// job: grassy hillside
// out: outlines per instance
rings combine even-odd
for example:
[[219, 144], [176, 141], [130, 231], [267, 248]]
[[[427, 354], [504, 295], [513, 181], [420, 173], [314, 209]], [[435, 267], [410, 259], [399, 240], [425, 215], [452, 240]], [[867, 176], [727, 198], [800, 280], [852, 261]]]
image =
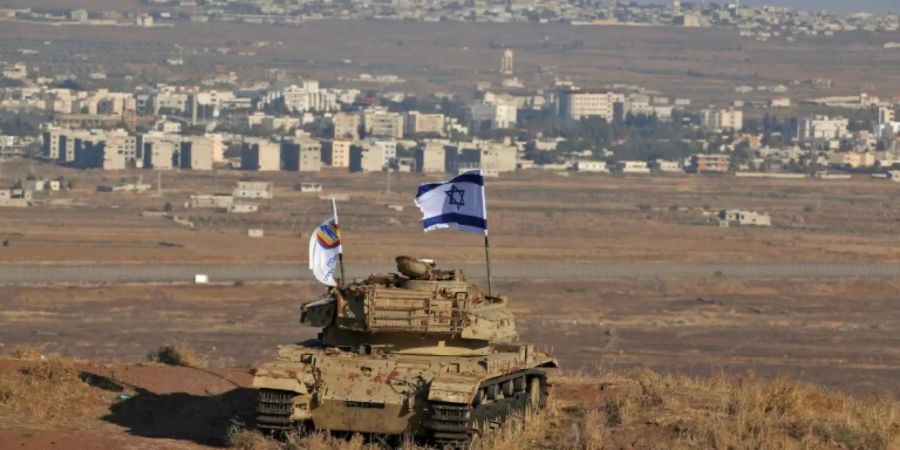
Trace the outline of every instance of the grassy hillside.
[[[560, 376], [555, 381], [555, 396], [545, 412], [526, 418], [524, 431], [519, 423], [508, 427], [491, 440], [476, 447], [484, 449], [584, 449], [588, 450], [629, 448], [680, 449], [900, 449], [900, 408], [897, 402], [888, 398], [859, 400], [833, 393], [824, 392], [816, 387], [787, 379], [761, 380], [751, 376], [732, 378], [694, 379], [639, 371], [626, 374], [609, 374], [598, 377]], [[231, 436], [232, 446], [248, 450], [271, 449], [317, 449], [336, 448], [348, 450], [381, 449], [379, 444], [367, 444], [359, 437], [350, 440], [338, 439], [322, 434], [292, 439], [286, 444], [279, 444], [246, 430]], [[405, 449], [420, 448], [407, 443]]]
[[[763, 380], [752, 375], [703, 379], [663, 375], [644, 370], [626, 373], [606, 373], [596, 376], [560, 374], [553, 378], [553, 395], [546, 410], [513, 423], [476, 447], [484, 449], [607, 449], [630, 448], [673, 449], [762, 449], [900, 449], [900, 403], [891, 398], [853, 398], [789, 379]], [[114, 379], [104, 376], [91, 363], [44, 357], [38, 352], [23, 350], [0, 362], [0, 429], [44, 429], [64, 435], [70, 429], [139, 434], [137, 424], [126, 430], [108, 424], [110, 415], [132, 406], [122, 406], [122, 394], [147, 397], [138, 402], [140, 408], [131, 412], [141, 418], [137, 422], [158, 420], [166, 411], [155, 411], [166, 397], [166, 408], [195, 409], [200, 398], [213, 407], [234, 408], [223, 400], [230, 392], [212, 393], [204, 386], [198, 396], [168, 397], [134, 385], [122, 391]], [[218, 435], [206, 440], [193, 439], [194, 443], [251, 450], [274, 449], [314, 449], [372, 450], [384, 448], [386, 444], [358, 437], [317, 434], [276, 442], [241, 426], [245, 417], [214, 414], [211, 420]], [[208, 371], [202, 368], [169, 367], [154, 362], [147, 366], [105, 366], [108, 372], [152, 370], [155, 385], [170, 381], [173, 391], [184, 376], [175, 370]], [[193, 426], [187, 421], [168, 432], [158, 433], [154, 438], [175, 438], [188, 435], [176, 428]], [[407, 450], [421, 448], [410, 442], [400, 444]], [[252, 396], [247, 405], [236, 408], [252, 410]], [[231, 390], [246, 390], [242, 385]]]

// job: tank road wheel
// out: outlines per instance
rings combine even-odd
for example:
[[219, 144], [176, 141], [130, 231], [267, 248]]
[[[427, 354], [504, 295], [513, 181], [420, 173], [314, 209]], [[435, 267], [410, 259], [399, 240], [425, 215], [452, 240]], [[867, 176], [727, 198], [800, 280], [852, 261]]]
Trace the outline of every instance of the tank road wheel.
[[509, 380], [502, 383], [502, 387], [503, 397], [508, 399], [513, 398], [515, 392], [514, 387], [514, 380]]
[[526, 407], [528, 412], [535, 412], [541, 410], [545, 406], [544, 402], [543, 385], [541, 377], [533, 377], [528, 379], [528, 395]]

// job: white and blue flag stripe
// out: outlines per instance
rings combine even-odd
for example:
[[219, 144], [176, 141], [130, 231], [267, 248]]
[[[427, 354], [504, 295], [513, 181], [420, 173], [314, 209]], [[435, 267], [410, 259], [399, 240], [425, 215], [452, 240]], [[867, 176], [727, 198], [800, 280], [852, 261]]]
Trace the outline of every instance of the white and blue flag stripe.
[[451, 228], [467, 232], [478, 233], [487, 235], [486, 205], [484, 190], [484, 178], [482, 172], [478, 170], [464, 173], [446, 182], [425, 184], [420, 185], [416, 196], [415, 203], [423, 213], [423, 227], [426, 232], [443, 228]]

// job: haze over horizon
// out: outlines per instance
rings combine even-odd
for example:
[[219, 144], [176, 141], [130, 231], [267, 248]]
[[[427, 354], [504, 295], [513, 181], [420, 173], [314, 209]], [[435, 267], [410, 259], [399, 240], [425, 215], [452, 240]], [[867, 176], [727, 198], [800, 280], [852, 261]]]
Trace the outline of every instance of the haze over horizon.
[[[868, 12], [877, 13], [895, 13], [900, 14], [900, 0], [858, 0], [854, 1], [840, 0], [741, 0], [742, 4], [749, 6], [776, 5], [811, 11], [826, 11], [838, 13]], [[700, 3], [711, 3], [715, 2], [720, 4], [733, 3], [734, 0], [704, 0]], [[637, 0], [641, 3], [669, 3], [665, 0]], [[687, 3], [691, 0], [683, 0], [683, 3]]]

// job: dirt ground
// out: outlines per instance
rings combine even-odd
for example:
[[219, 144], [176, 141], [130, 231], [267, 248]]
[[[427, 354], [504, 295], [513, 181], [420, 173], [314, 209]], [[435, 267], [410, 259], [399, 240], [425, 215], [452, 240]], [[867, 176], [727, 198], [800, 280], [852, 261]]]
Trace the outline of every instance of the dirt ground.
[[[55, 26], [5, 21], [0, 29], [0, 56], [15, 61], [21, 48], [39, 49], [40, 53], [25, 60], [49, 64], [48, 69], [78, 73], [84, 81], [92, 70], [105, 69], [117, 83], [126, 73], [143, 82], [199, 81], [198, 74], [235, 72], [244, 79], [265, 79], [268, 69], [278, 69], [292, 75], [301, 74], [325, 81], [356, 78], [361, 74], [395, 74], [409, 81], [405, 85], [388, 85], [388, 89], [470, 93], [478, 81], [499, 82], [498, 69], [501, 48], [506, 47], [516, 50], [516, 74], [525, 85], [538, 89], [551, 88], [555, 74], [588, 87], [616, 84], [638, 85], [705, 104], [714, 101], [729, 103], [734, 99], [734, 87], [741, 85], [786, 85], [794, 102], [811, 97], [858, 94], [861, 90], [877, 96], [894, 96], [899, 83], [895, 55], [883, 48], [884, 43], [898, 40], [898, 33], [844, 33], [832, 38], [801, 38], [794, 42], [776, 40], [761, 42], [739, 38], [735, 29], [711, 28], [540, 25], [526, 24], [421, 23], [402, 21], [317, 20], [295, 27], [216, 23], [179, 23], [173, 28], [140, 29], [125, 27]], [[833, 79], [834, 89], [816, 91], [808, 81], [817, 78]], [[186, 63], [179, 67], [163, 66], [162, 60], [183, 57]], [[767, 101], [773, 96], [756, 93], [741, 99]], [[363, 84], [359, 86], [385, 88], [381, 85]], [[219, 48], [230, 54], [218, 54]]]
[[[194, 448], [223, 445], [225, 432], [252, 404], [252, 392], [246, 389], [248, 368], [271, 357], [276, 346], [313, 337], [317, 331], [297, 325], [300, 303], [320, 295], [322, 288], [309, 282], [191, 285], [3, 286], [0, 292], [0, 355], [26, 346], [76, 359], [98, 380], [117, 380], [100, 392], [103, 413], [79, 422], [41, 426], [15, 417], [0, 417], [0, 442], [13, 448]], [[495, 289], [510, 296], [523, 340], [545, 345], [568, 369], [587, 375], [638, 368], [689, 376], [741, 375], [751, 371], [767, 379], [784, 375], [859, 398], [883, 395], [896, 399], [900, 390], [900, 320], [895, 303], [900, 294], [896, 279], [746, 280], [713, 273], [690, 278], [652, 277], [567, 281], [497, 281]], [[495, 259], [507, 261], [607, 261], [898, 262], [897, 185], [861, 178], [850, 181], [760, 180], [688, 176], [643, 178], [522, 173], [488, 181], [488, 200]], [[75, 183], [73, 191], [50, 194], [39, 207], [0, 210], [0, 265], [171, 262], [303, 262], [309, 230], [330, 214], [330, 194], [348, 194], [351, 200], [339, 202], [348, 260], [386, 261], [398, 254], [430, 256], [442, 261], [477, 262], [484, 256], [480, 238], [459, 233], [422, 234], [411, 194], [425, 176], [394, 174], [389, 195], [385, 174], [360, 175], [326, 172], [312, 176], [282, 173], [259, 175], [276, 183], [276, 197], [258, 215], [240, 216], [183, 207], [190, 193], [231, 191], [240, 173], [163, 174], [163, 194], [97, 194], [96, 185], [136, 178], [139, 172], [106, 173], [37, 165], [34, 172], [45, 177], [63, 176]], [[704, 213], [721, 208], [744, 208], [770, 212], [775, 226], [766, 229], [722, 228], [708, 224]], [[209, 364], [210, 369], [163, 369], [147, 363], [150, 352], [169, 344], [191, 345]], [[161, 210], [168, 201], [175, 214], [195, 222], [193, 230], [164, 219], [141, 218], [142, 210]], [[324, 183], [323, 199], [291, 190], [300, 180]], [[28, 174], [31, 165], [4, 164], [4, 176]], [[15, 362], [0, 362], [0, 376], [19, 370]], [[246, 238], [247, 228], [265, 228], [264, 239]], [[564, 398], [577, 401], [581, 389], [562, 390]]]
[[[894, 304], [900, 293], [900, 284], [893, 280], [793, 281], [739, 281], [715, 276], [693, 280], [647, 279], [588, 282], [499, 282], [495, 289], [510, 296], [523, 340], [541, 344], [560, 359], [565, 368], [590, 374], [604, 369], [650, 368], [660, 372], [705, 376], [751, 370], [765, 376], [787, 375], [854, 395], [900, 395], [900, 342], [897, 338], [900, 321]], [[313, 338], [318, 330], [298, 326], [300, 302], [316, 298], [323, 291], [311, 283], [237, 285], [233, 286], [195, 286], [5, 287], [0, 314], [0, 340], [8, 352], [23, 346], [42, 346], [45, 352], [100, 362], [142, 362], [161, 345], [186, 344], [196, 349], [213, 368], [250, 367], [271, 357], [277, 345]]]
[[[897, 262], [900, 254], [898, 185], [862, 177], [849, 181], [741, 179], [711, 176], [631, 177], [547, 174], [527, 172], [489, 180], [486, 190], [494, 259], [500, 260], [613, 261], [880, 261]], [[3, 164], [6, 181], [32, 173], [49, 178], [63, 176], [75, 184], [72, 191], [50, 193], [39, 207], [0, 210], [0, 264], [44, 263], [157, 262], [304, 262], [309, 232], [331, 214], [329, 196], [350, 196], [339, 204], [347, 261], [381, 262], [400, 254], [440, 257], [445, 261], [481, 261], [483, 241], [477, 236], [451, 232], [421, 233], [420, 214], [411, 201], [418, 184], [438, 177], [415, 174], [392, 174], [389, 188], [386, 174], [349, 174], [332, 170], [315, 174], [259, 173], [252, 177], [275, 182], [275, 199], [263, 203], [261, 213], [241, 215], [185, 207], [191, 194], [231, 192], [242, 173], [229, 171], [162, 174], [162, 196], [155, 195], [156, 176], [146, 171], [78, 171], [47, 165], [16, 162]], [[711, 224], [709, 215], [726, 208], [768, 211], [775, 226], [769, 228], [719, 228]], [[155, 187], [145, 194], [97, 193], [95, 187], [141, 177]], [[143, 211], [161, 211], [166, 203], [172, 204], [174, 214], [195, 224], [193, 229], [163, 218], [142, 217]], [[320, 182], [325, 186], [322, 195], [295, 192], [292, 187], [301, 181]], [[262, 228], [267, 235], [262, 239], [248, 238], [247, 229]]]

